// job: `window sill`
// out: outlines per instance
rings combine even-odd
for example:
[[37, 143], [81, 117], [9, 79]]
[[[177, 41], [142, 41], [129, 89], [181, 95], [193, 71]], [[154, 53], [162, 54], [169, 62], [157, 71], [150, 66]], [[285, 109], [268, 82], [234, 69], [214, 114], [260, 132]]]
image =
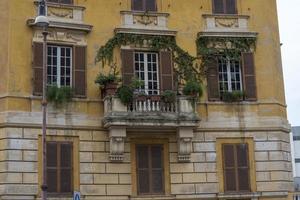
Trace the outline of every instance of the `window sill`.
[[247, 15], [241, 15], [237, 13], [238, 14], [216, 14], [212, 13], [214, 14], [205, 14], [201, 15], [205, 18], [210, 17], [214, 17], [229, 18], [233, 18], [231, 17], [239, 18], [243, 18], [247, 19], [251, 17]]
[[147, 16], [161, 16], [168, 17], [169, 15], [169, 13], [165, 13], [156, 11], [137, 11], [131, 10], [127, 11], [129, 10], [123, 10], [125, 11], [120, 11], [120, 14], [130, 14], [142, 16], [146, 15]]
[[255, 192], [227, 192], [229, 193], [225, 192], [227, 193], [220, 193], [216, 196], [220, 199], [246, 199], [257, 198], [261, 196], [261, 193]]
[[130, 199], [133, 200], [175, 200], [176, 198], [175, 196], [165, 195], [143, 195], [139, 196], [131, 196]]

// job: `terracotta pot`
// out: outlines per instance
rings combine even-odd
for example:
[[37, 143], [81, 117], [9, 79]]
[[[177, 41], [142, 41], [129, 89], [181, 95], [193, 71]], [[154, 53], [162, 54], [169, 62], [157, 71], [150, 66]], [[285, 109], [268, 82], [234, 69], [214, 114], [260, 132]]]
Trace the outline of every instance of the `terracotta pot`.
[[151, 101], [160, 101], [161, 100], [161, 96], [159, 95], [153, 95], [151, 96], [150, 97]]
[[114, 83], [113, 81], [113, 83], [109, 83], [105, 85], [104, 90], [104, 95], [106, 96], [111, 95], [115, 95], [117, 91], [118, 83]]
[[136, 100], [139, 101], [146, 101], [147, 100], [147, 96], [143, 95], [140, 95], [136, 97]]

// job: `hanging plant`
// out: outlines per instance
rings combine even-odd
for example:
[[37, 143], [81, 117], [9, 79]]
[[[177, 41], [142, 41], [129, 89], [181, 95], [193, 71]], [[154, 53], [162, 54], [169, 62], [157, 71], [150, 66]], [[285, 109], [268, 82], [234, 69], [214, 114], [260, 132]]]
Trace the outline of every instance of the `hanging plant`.
[[55, 85], [51, 86], [49, 86], [47, 87], [47, 91], [46, 95], [47, 97], [47, 101], [51, 103], [54, 103], [55, 106], [58, 107], [66, 103], [71, 101], [73, 96], [73, 89], [70, 87], [69, 86], [65, 86], [59, 87]]
[[108, 40], [106, 44], [99, 48], [94, 62], [102, 62], [103, 66], [107, 63], [111, 63], [113, 60], [113, 51], [116, 47], [120, 47], [123, 45], [130, 45], [143, 46], [146, 41], [149, 50], [154, 51], [167, 50], [172, 51], [173, 55], [173, 60], [176, 64], [176, 67], [174, 69], [180, 79], [185, 81], [193, 79], [194, 80], [200, 80], [200, 72], [201, 70], [199, 65], [195, 62], [197, 58], [192, 56], [177, 45], [175, 37], [171, 36], [151, 35], [134, 34], [126, 33], [116, 33], [114, 37]]

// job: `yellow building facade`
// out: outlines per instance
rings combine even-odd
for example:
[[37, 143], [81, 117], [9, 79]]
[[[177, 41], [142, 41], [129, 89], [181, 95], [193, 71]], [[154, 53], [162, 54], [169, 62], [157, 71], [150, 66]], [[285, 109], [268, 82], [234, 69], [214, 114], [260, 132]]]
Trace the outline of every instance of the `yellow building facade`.
[[[49, 84], [73, 87], [74, 95], [71, 101], [58, 106], [49, 101], [47, 120], [47, 170], [49, 199], [72, 199], [73, 191], [78, 191], [84, 200], [151, 200], [242, 199], [252, 200], [277, 199], [290, 199], [293, 185], [289, 137], [290, 127], [287, 120], [276, 5], [276, 0], [80, 0], [52, 0], [47, 2], [47, 15], [50, 21], [48, 32], [47, 71]], [[0, 7], [0, 72], [0, 200], [33, 200], [41, 198], [42, 158], [41, 126], [42, 120], [41, 97], [42, 47], [42, 30], [34, 24], [38, 3], [33, 0], [0, 0]], [[145, 83], [140, 88], [146, 95], [142, 98], [135, 98], [127, 106], [116, 96], [103, 94], [94, 80], [100, 72], [108, 74], [112, 65], [116, 65], [122, 79], [119, 85], [127, 85], [135, 75]], [[198, 100], [182, 94], [178, 82], [186, 83], [195, 71], [188, 72], [179, 80], [181, 69], [190, 69], [185, 62], [192, 58], [192, 65], [200, 68], [203, 94]], [[165, 102], [161, 96], [167, 90], [177, 91], [174, 102]], [[109, 57], [111, 52], [111, 62], [101, 62]]]

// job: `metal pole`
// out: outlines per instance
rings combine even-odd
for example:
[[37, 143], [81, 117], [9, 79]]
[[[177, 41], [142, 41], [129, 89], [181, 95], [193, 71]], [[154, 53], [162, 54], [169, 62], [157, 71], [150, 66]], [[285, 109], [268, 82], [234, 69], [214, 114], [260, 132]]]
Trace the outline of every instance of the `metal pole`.
[[48, 33], [45, 27], [42, 32], [43, 36], [43, 78], [42, 105], [42, 131], [42, 144], [43, 148], [42, 163], [42, 171], [43, 169], [42, 178], [42, 183], [41, 187], [42, 191], [42, 200], [47, 200], [47, 168], [46, 170], [47, 162], [46, 157], [47, 153], [46, 142], [46, 130], [47, 126], [46, 122], [47, 112], [47, 100], [46, 96], [47, 84], [47, 37]]

